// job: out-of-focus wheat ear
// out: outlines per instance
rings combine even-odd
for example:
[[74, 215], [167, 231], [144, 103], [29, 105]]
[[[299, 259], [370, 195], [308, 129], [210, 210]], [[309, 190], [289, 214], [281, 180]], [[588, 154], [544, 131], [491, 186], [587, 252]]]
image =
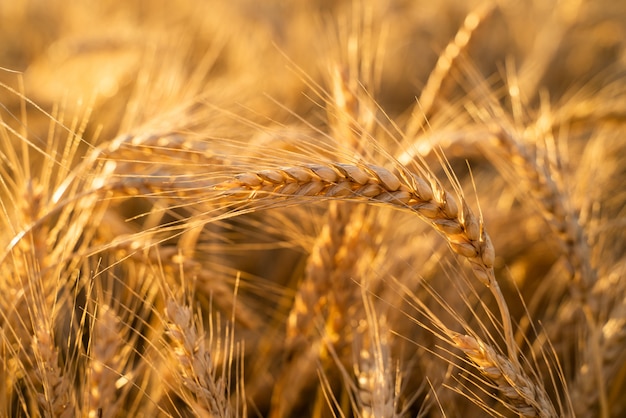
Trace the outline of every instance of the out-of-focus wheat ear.
[[364, 418], [387, 417], [399, 417], [404, 415], [400, 403], [401, 372], [395, 367], [391, 350], [393, 345], [391, 341], [391, 335], [385, 314], [377, 313], [365, 287], [363, 287], [362, 294], [366, 320], [360, 322], [355, 332], [355, 359], [353, 367], [356, 379], [355, 404], [358, 411], [357, 415]]
[[90, 360], [88, 366], [88, 380], [85, 403], [90, 418], [115, 416], [118, 412], [116, 403], [120, 398], [117, 394], [117, 382], [124, 374], [123, 369], [125, 362], [124, 356], [127, 352], [123, 339], [122, 326], [121, 321], [112, 308], [106, 304], [100, 304], [97, 309], [90, 340]]
[[0, 413], [4, 416], [11, 416], [12, 410], [12, 400], [16, 394], [16, 382], [20, 377], [21, 373], [18, 368], [18, 364], [17, 357], [13, 351], [10, 343], [6, 336], [3, 328], [0, 328]]
[[[508, 121], [508, 117], [497, 103], [495, 99], [485, 92], [485, 97], [492, 102], [481, 111], [477, 111], [477, 115], [491, 128], [490, 136], [495, 135], [496, 142], [478, 142], [485, 154], [499, 171], [509, 180], [519, 194], [520, 201], [537, 210], [546, 222], [562, 251], [566, 266], [572, 278], [571, 290], [574, 297], [584, 304], [590, 303], [591, 291], [597, 280], [597, 272], [591, 262], [591, 254], [587, 234], [580, 220], [579, 211], [571, 194], [566, 188], [560, 151], [553, 136], [551, 123], [554, 117], [548, 104], [544, 103], [536, 120], [522, 131]], [[518, 90], [515, 83], [513, 90]], [[518, 81], [514, 77], [513, 84]]]
[[[597, 273], [591, 262], [591, 257], [588, 240], [572, 202], [559, 180], [560, 173], [554, 171], [559, 168], [547, 161], [541, 161], [539, 157], [532, 158], [530, 151], [523, 141], [510, 129], [503, 127], [498, 129], [496, 134], [499, 140], [499, 148], [486, 150], [488, 155], [493, 155], [492, 159], [495, 165], [505, 173], [510, 170], [514, 170], [514, 180], [518, 189], [522, 186], [525, 191], [524, 196], [531, 199], [530, 204], [537, 207], [556, 238], [562, 250], [569, 271], [572, 277], [572, 290], [574, 297], [584, 303], [590, 303], [591, 290], [597, 280]], [[506, 167], [502, 166], [502, 161], [513, 162]], [[537, 149], [542, 146], [536, 138]], [[505, 153], [498, 155], [497, 150]]]
[[[322, 350], [316, 359], [311, 350], [311, 341], [318, 341], [321, 336], [315, 320], [322, 320], [326, 343], [331, 344], [340, 357], [340, 361], [351, 361], [349, 354], [352, 348], [353, 322], [358, 322], [363, 316], [358, 282], [371, 266], [371, 262], [376, 253], [375, 244], [372, 235], [376, 235], [375, 219], [367, 215], [369, 208], [348, 202], [331, 202], [325, 230], [332, 230], [333, 237], [339, 238], [340, 245], [327, 241], [330, 245], [324, 245], [324, 241], [317, 241], [314, 250], [326, 253], [329, 257], [324, 264], [319, 264], [315, 259], [309, 260], [303, 285], [304, 289], [299, 289], [293, 308], [300, 306], [305, 297], [309, 304], [308, 315], [299, 317], [307, 322], [300, 321], [300, 328], [288, 329], [287, 340], [288, 361], [285, 369], [287, 374], [279, 380], [285, 380], [294, 372], [290, 371], [306, 359], [316, 362], [305, 368], [310, 374], [301, 374], [298, 379], [318, 381], [318, 376], [315, 364], [319, 362], [323, 368], [330, 364], [334, 367], [336, 362], [329, 359]], [[318, 292], [323, 285], [326, 291], [315, 298], [312, 292], [303, 292], [308, 286], [315, 287]], [[277, 390], [276, 395], [277, 402], [282, 402], [285, 393]], [[293, 390], [294, 386], [286, 386], [284, 390]]]
[[287, 319], [287, 345], [293, 345], [300, 337], [310, 338], [315, 328], [314, 320], [327, 300], [328, 294], [332, 286], [331, 276], [333, 275], [335, 264], [335, 258], [343, 242], [343, 234], [350, 215], [344, 209], [333, 203], [329, 208], [327, 219], [320, 233], [316, 239], [310, 255], [307, 260], [303, 281], [299, 285], [295, 296], [294, 303]]
[[[287, 322], [286, 347], [287, 357], [276, 382], [272, 396], [272, 418], [283, 417], [292, 415], [294, 407], [308, 397], [304, 392], [310, 392], [317, 383], [320, 364], [321, 344], [318, 329], [325, 327], [320, 324], [334, 317], [330, 312], [341, 311], [345, 306], [338, 308], [335, 290], [353, 284], [348, 274], [349, 266], [340, 266], [341, 260], [339, 254], [344, 247], [344, 236], [346, 227], [349, 223], [352, 215], [348, 209], [353, 207], [349, 202], [331, 202], [325, 224], [315, 243], [306, 265], [304, 278], [297, 291]], [[347, 293], [345, 288], [343, 294]]]
[[50, 331], [42, 322], [36, 328], [34, 337], [32, 343], [32, 349], [35, 362], [32, 375], [31, 374], [35, 390], [42, 390], [36, 395], [39, 408], [46, 417], [73, 417], [75, 414], [75, 409], [71, 379], [65, 374], [63, 369], [59, 366], [58, 350], [53, 341], [54, 341]]
[[[174, 388], [178, 395], [186, 402], [196, 415], [200, 414], [215, 417], [229, 417], [233, 416], [231, 405], [227, 397], [229, 381], [223, 376], [218, 375], [210, 351], [206, 349], [205, 337], [197, 331], [200, 327], [196, 323], [190, 307], [179, 303], [174, 299], [170, 297], [165, 308], [166, 332], [172, 341], [170, 347], [177, 374], [177, 382], [172, 384], [181, 386]], [[231, 341], [224, 341], [226, 352]]]
[[543, 387], [530, 378], [519, 366], [514, 364], [506, 357], [498, 353], [493, 347], [476, 337], [452, 332], [450, 330], [449, 335], [455, 345], [464, 352], [482, 375], [494, 384], [499, 393], [501, 402], [508, 408], [524, 417], [555, 417], [559, 416]]
[[292, 307], [287, 320], [285, 348], [286, 356], [285, 362], [275, 384], [271, 402], [272, 418], [290, 416], [297, 405], [309, 397], [313, 387], [317, 386], [317, 373], [320, 361], [320, 351], [321, 345], [316, 331], [322, 326], [318, 324], [326, 320], [329, 301], [332, 297], [333, 278], [336, 274], [337, 263], [336, 256], [342, 247], [345, 228], [350, 218], [344, 202], [331, 202], [325, 223], [315, 242], [311, 253], [307, 260], [303, 280], [298, 286]]
[[[363, 281], [371, 281], [376, 277], [373, 272], [375, 268], [374, 261], [379, 243], [375, 240], [379, 230], [376, 218], [365, 204], [352, 208], [350, 221], [345, 228], [343, 236], [343, 244], [335, 256], [335, 267], [331, 275], [332, 292], [329, 296], [329, 303], [328, 316], [326, 320], [326, 332], [331, 339], [335, 341], [336, 350], [341, 353], [345, 347], [352, 348], [352, 333], [353, 323], [358, 321], [364, 317], [360, 286]], [[353, 205], [347, 202], [340, 202], [345, 204], [347, 211]]]
[[[288, 339], [315, 333], [313, 321], [316, 315], [321, 313], [323, 305], [327, 311], [330, 303], [341, 311], [350, 305], [349, 300], [353, 292], [349, 289], [353, 288], [356, 267], [361, 249], [366, 252], [371, 243], [371, 239], [361, 235], [361, 228], [365, 223], [370, 226], [371, 222], [365, 219], [365, 212], [360, 208], [346, 202], [331, 202], [326, 222], [314, 245], [311, 255], [307, 261], [304, 280], [300, 286], [296, 295], [293, 308], [288, 319], [287, 335]], [[332, 329], [338, 331], [337, 324]]]
[[621, 79], [616, 81], [611, 81], [598, 90], [596, 86], [583, 87], [580, 91], [574, 93], [564, 102], [554, 109], [554, 117], [550, 122], [553, 130], [563, 126], [571, 126], [571, 130], [585, 130], [591, 127], [608, 125], [612, 122], [617, 122], [626, 120], [626, 113], [625, 104], [623, 99], [625, 86], [623, 80]]
[[330, 65], [330, 79], [332, 87], [332, 101], [327, 105], [333, 138], [346, 147], [347, 152], [351, 152], [360, 155], [364, 149], [363, 136], [371, 132], [375, 123], [376, 109], [371, 98], [364, 93], [358, 94], [356, 89], [363, 89], [353, 77], [346, 73], [351, 70], [345, 70], [338, 64]]
[[371, 19], [371, 15], [362, 10], [362, 16], [355, 11], [349, 23], [337, 29], [340, 32], [334, 46], [332, 39], [330, 48], [339, 46], [340, 50], [336, 59], [330, 58], [327, 75], [330, 92], [327, 107], [328, 118], [333, 138], [349, 152], [359, 155], [363, 152], [367, 152], [364, 146], [364, 136], [372, 134], [376, 121], [376, 105], [372, 96], [377, 83], [376, 77], [377, 67], [381, 63], [377, 61], [379, 48], [376, 48]]
[[483, 4], [468, 14], [460, 28], [453, 39], [439, 56], [434, 68], [431, 72], [417, 102], [414, 106], [405, 131], [405, 137], [411, 139], [415, 138], [418, 133], [432, 114], [440, 91], [444, 82], [449, 76], [452, 67], [457, 59], [465, 50], [468, 46], [476, 29], [488, 19], [495, 9], [495, 3], [483, 2]]
[[[610, 311], [607, 320], [599, 325], [597, 331], [600, 335], [590, 335], [582, 349], [582, 358], [578, 367], [576, 376], [569, 386], [571, 398], [576, 416], [598, 416], [605, 417], [614, 416], [616, 407], [624, 408], [624, 401], [618, 393], [626, 372], [626, 299], [622, 298]], [[623, 295], [624, 285], [614, 285], [609, 291], [613, 292], [618, 291]]]

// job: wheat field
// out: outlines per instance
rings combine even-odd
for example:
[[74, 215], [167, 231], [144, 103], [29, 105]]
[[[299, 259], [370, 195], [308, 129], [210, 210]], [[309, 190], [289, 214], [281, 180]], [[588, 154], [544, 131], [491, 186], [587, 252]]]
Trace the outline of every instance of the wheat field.
[[626, 2], [605, 0], [438, 0], [310, 0], [306, 1], [200, 0], [61, 1], [20, 0], [0, 2], [0, 417], [622, 417], [626, 411]]

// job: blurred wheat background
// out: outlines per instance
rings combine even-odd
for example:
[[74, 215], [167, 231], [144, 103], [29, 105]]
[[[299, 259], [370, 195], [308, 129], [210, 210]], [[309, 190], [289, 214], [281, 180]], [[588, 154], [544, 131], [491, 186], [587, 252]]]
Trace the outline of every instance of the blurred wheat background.
[[626, 2], [605, 0], [489, 1], [325, 0], [292, 1], [114, 0], [88, 1], [20, 0], [0, 2], [0, 416], [13, 417], [352, 417], [626, 417]]

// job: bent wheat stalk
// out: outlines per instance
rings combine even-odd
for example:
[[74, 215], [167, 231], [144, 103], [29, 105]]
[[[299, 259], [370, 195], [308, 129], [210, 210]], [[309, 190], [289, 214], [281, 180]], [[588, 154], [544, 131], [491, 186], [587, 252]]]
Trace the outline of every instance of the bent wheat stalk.
[[429, 182], [403, 168], [399, 170], [397, 175], [382, 167], [362, 164], [356, 165], [340, 163], [331, 163], [327, 165], [298, 166], [263, 170], [236, 175], [234, 179], [216, 184], [213, 189], [220, 192], [225, 196], [240, 196], [244, 199], [256, 200], [265, 197], [283, 198], [304, 197], [324, 197], [332, 199], [360, 200], [364, 199], [373, 203], [388, 204], [413, 211], [428, 222], [444, 236], [453, 251], [468, 260], [477, 279], [490, 289], [498, 304], [510, 361], [518, 367], [517, 352], [508, 307], [495, 277], [493, 266], [495, 257], [495, 250], [481, 220], [472, 213], [463, 199], [460, 207], [453, 195], [446, 191], [433, 179]]

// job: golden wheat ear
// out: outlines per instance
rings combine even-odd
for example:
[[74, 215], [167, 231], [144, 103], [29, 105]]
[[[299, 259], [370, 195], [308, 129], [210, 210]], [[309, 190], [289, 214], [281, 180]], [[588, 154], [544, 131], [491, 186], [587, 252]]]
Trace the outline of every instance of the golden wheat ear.
[[431, 183], [407, 171], [398, 176], [381, 167], [370, 165], [331, 164], [326, 166], [294, 167], [239, 174], [234, 180], [215, 185], [213, 189], [227, 196], [231, 196], [246, 200], [265, 197], [283, 199], [298, 197], [364, 200], [376, 204], [390, 205], [412, 211], [426, 220], [447, 239], [451, 249], [469, 262], [475, 277], [492, 291], [500, 308], [510, 358], [513, 363], [517, 363], [516, 349], [507, 305], [501, 293], [493, 271], [495, 254], [493, 246], [480, 221], [472, 213], [465, 203], [460, 208], [452, 194], [446, 191], [436, 182]]

